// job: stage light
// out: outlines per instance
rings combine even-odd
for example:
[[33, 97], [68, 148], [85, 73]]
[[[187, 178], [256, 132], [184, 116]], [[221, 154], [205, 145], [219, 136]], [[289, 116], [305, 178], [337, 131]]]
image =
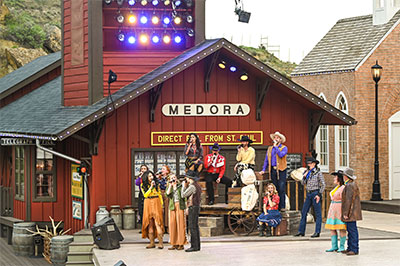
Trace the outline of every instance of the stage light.
[[158, 44], [160, 42], [160, 38], [159, 35], [155, 34], [154, 33], [151, 39], [153, 43]]
[[128, 0], [128, 4], [131, 6], [135, 5], [136, 1], [134, 0]]
[[147, 5], [148, 1], [146, 0], [142, 0], [141, 2], [142, 6], [143, 6]]
[[189, 37], [193, 37], [194, 35], [195, 34], [193, 29], [189, 29], [188, 28], [187, 33]]
[[189, 23], [192, 23], [193, 21], [193, 17], [191, 15], [187, 15], [186, 17], [186, 21]]
[[238, 69], [234, 66], [231, 66], [230, 69], [231, 72], [236, 72], [237, 70]]
[[112, 2], [112, 0], [105, 0], [105, 2], [104, 0], [105, 4], [110, 5]]
[[136, 38], [134, 36], [130, 36], [128, 39], [128, 41], [131, 45], [132, 44], [136, 43]]
[[135, 15], [129, 15], [128, 20], [128, 22], [132, 24], [136, 23], [137, 19]]
[[168, 16], [165, 16], [163, 19], [163, 24], [167, 25], [170, 24], [171, 20]]
[[238, 20], [240, 22], [249, 23], [249, 21], [251, 14], [250, 12], [247, 12], [243, 10], [243, 3], [239, 0], [240, 1], [235, 1], [236, 5], [234, 13], [235, 12], [238, 16], [239, 17]]
[[147, 34], [141, 34], [139, 38], [140, 43], [145, 44], [147, 44], [149, 40], [149, 38]]
[[118, 39], [121, 43], [122, 42], [125, 40], [125, 34], [121, 32], [118, 34]]
[[248, 78], [249, 78], [247, 73], [245, 72], [243, 72], [240, 77], [241, 80], [244, 81], [248, 80]]
[[178, 34], [174, 36], [174, 41], [176, 44], [180, 44], [181, 43], [183, 39], [181, 38], [183, 37]]
[[159, 4], [159, 1], [157, 0], [153, 0], [152, 3], [155, 7], [156, 6]]
[[151, 20], [154, 25], [158, 24], [159, 22], [159, 18], [155, 15], [154, 15]]
[[124, 21], [124, 16], [121, 14], [120, 13], [117, 17], [117, 21], [122, 24]]
[[179, 17], [175, 17], [174, 19], [174, 23], [177, 25], [179, 25], [182, 21], [183, 20]]
[[122, 6], [124, 2], [124, 0], [116, 0], [117, 4], [120, 6]]
[[166, 6], [170, 4], [170, 0], [165, 0], [164, 3], [165, 7]]
[[165, 44], [169, 44], [171, 41], [171, 37], [168, 35], [164, 35], [163, 37], [163, 41]]
[[182, 1], [180, 0], [175, 0], [174, 5], [177, 7], [181, 5]]
[[148, 22], [148, 18], [144, 15], [143, 14], [140, 18], [141, 25], [142, 24], [146, 24]]
[[187, 8], [188, 7], [192, 7], [193, 3], [193, 1], [191, 0], [185, 0]]
[[218, 65], [221, 69], [225, 69], [226, 67], [226, 62], [222, 60], [218, 63]]

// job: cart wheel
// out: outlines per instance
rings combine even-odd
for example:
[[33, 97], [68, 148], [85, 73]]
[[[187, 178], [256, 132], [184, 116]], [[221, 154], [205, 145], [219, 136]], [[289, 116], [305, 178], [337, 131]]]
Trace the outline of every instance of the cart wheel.
[[254, 229], [256, 225], [256, 216], [254, 212], [250, 211], [243, 211], [239, 209], [236, 208], [231, 210], [228, 214], [228, 225], [231, 232], [236, 235], [249, 235]]

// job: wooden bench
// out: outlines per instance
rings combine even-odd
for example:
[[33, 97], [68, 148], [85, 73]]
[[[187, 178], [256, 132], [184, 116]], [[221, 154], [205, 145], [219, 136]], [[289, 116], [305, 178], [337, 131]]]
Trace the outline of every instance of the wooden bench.
[[3, 237], [4, 237], [3, 232], [4, 228], [6, 230], [7, 242], [10, 246], [12, 243], [12, 237], [13, 227], [15, 223], [23, 222], [23, 220], [12, 217], [4, 216], [0, 216], [0, 236]]

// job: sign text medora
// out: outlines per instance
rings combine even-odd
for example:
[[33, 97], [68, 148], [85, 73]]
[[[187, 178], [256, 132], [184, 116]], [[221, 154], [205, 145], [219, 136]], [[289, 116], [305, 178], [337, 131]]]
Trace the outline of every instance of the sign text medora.
[[250, 109], [249, 105], [242, 103], [238, 104], [167, 104], [163, 105], [162, 109], [162, 113], [166, 116], [246, 116], [250, 113]]

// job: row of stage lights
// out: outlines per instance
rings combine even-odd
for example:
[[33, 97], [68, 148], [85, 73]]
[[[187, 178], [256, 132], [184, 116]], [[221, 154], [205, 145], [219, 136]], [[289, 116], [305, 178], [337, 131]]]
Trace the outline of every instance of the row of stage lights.
[[[218, 64], [218, 65], [221, 69], [225, 69], [229, 66], [229, 70], [234, 73], [236, 73], [238, 70], [238, 68], [234, 65], [230, 63], [231, 64], [228, 64], [225, 60], [221, 60]], [[243, 81], [247, 81], [249, 77], [247, 71], [242, 71], [240, 74], [239, 78]]]
[[178, 45], [184, 43], [185, 39], [182, 35], [177, 33], [172, 35], [165, 33], [163, 35], [155, 33], [153, 33], [150, 37], [150, 35], [146, 33], [142, 33], [137, 36], [137, 35], [133, 33], [129, 33], [119, 32], [117, 39], [121, 42], [128, 42], [128, 43], [133, 45], [139, 43], [143, 45], [147, 45], [151, 43], [156, 45], [160, 44], [164, 44], [169, 45], [169, 44], [174, 43]]
[[151, 23], [152, 25], [156, 26], [160, 24], [160, 21], [164, 26], [168, 26], [172, 23], [176, 25], [181, 25], [184, 19], [189, 23], [193, 23], [193, 17], [189, 14], [184, 17], [178, 16], [173, 17], [166, 15], [161, 16], [161, 17], [154, 14], [150, 17], [144, 14], [142, 14], [138, 16], [133, 13], [129, 13], [126, 20], [123, 14], [119, 13], [116, 18], [117, 22], [121, 24], [122, 24], [126, 21], [127, 22], [131, 25], [136, 25], [138, 22], [142, 25], [146, 25]]
[[[139, 4], [139, 2], [142, 6], [146, 6], [151, 3], [153, 6], [157, 6], [162, 3], [166, 6], [172, 5], [175, 7], [181, 7], [184, 2], [188, 8], [192, 7], [193, 3], [193, 0], [184, 0], [186, 1], [178, 0], [172, 0], [174, 1], [168, 0], [150, 0], [152, 1], [144, 0], [114, 0], [119, 6], [123, 6], [125, 2], [126, 3], [130, 6], [135, 6], [135, 4]], [[113, 0], [104, 0], [105, 5], [110, 5], [113, 1]]]

